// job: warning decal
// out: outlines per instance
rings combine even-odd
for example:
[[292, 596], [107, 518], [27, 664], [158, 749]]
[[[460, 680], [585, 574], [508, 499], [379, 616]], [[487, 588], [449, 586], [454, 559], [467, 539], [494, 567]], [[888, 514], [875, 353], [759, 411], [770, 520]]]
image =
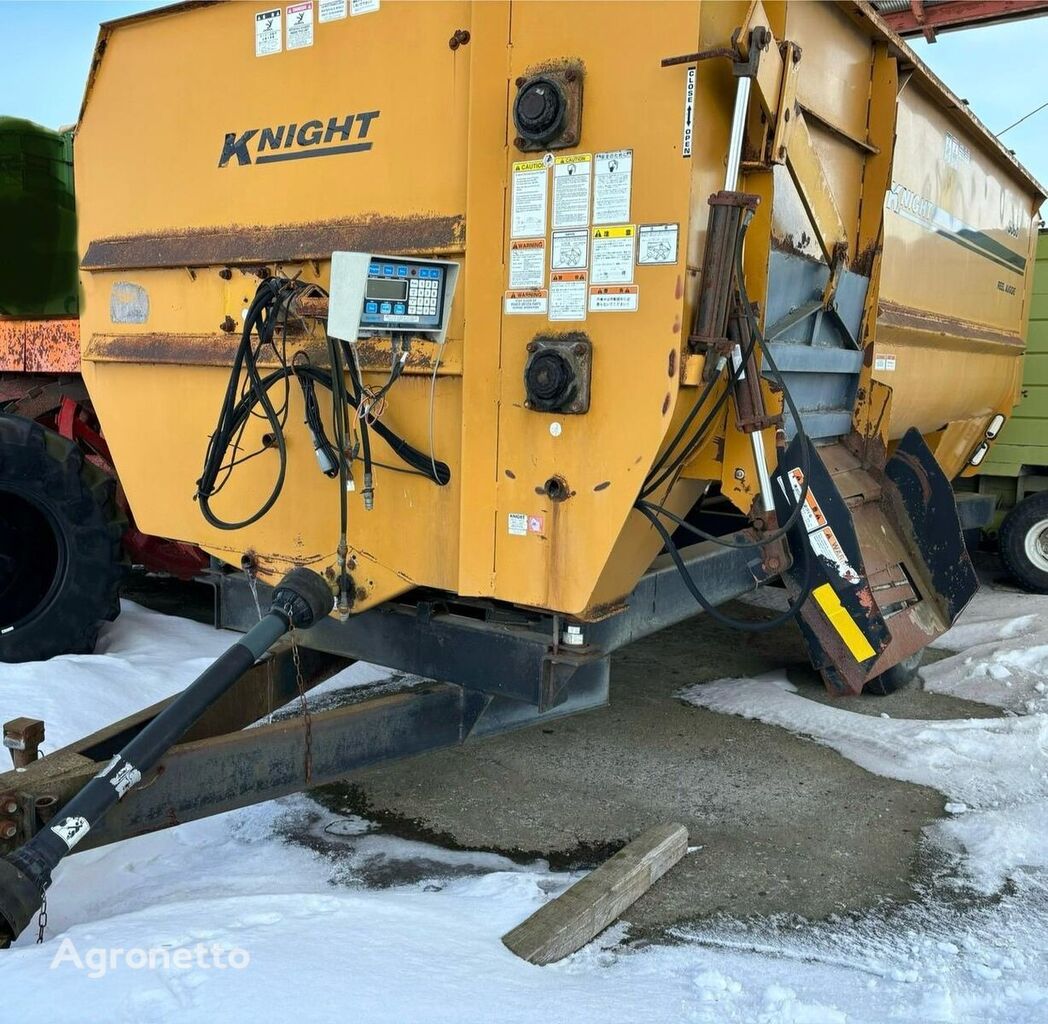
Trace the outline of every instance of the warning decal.
[[512, 289], [505, 292], [504, 303], [504, 312], [508, 315], [545, 315], [547, 311], [547, 291], [543, 289]]
[[628, 149], [594, 154], [594, 190], [592, 223], [597, 224], [614, 224], [629, 221], [631, 204], [633, 150]]
[[546, 235], [548, 176], [546, 166], [542, 160], [514, 162], [512, 169], [511, 215], [511, 238], [533, 238]]
[[51, 826], [51, 831], [64, 842], [69, 850], [73, 849], [77, 844], [90, 831], [90, 825], [86, 818], [79, 816], [67, 817], [55, 825]]
[[586, 228], [575, 230], [554, 231], [552, 235], [551, 258], [551, 270], [586, 269], [589, 243], [589, 233]]
[[526, 536], [528, 532], [528, 516], [524, 513], [508, 513], [508, 534], [515, 536]]
[[590, 154], [557, 155], [554, 165], [552, 229], [586, 227], [589, 222], [592, 158]]
[[[808, 534], [809, 543], [814, 553], [833, 564], [839, 576], [847, 583], [855, 585], [861, 582], [861, 578], [851, 565], [814, 494], [809, 487], [801, 512], [801, 516]], [[788, 471], [788, 476], [794, 495], [794, 500], [799, 500], [803, 490], [804, 474], [798, 466]]]
[[255, 53], [256, 57], [274, 54], [282, 51], [282, 39], [283, 31], [282, 8], [277, 8], [255, 14]]
[[318, 20], [321, 24], [346, 18], [347, 14], [347, 0], [319, 0], [318, 9]]
[[895, 371], [897, 359], [894, 354], [875, 356], [875, 370], [887, 372]]
[[355, 16], [369, 13], [378, 12], [380, 5], [380, 0], [351, 0], [350, 15]]
[[549, 311], [548, 316], [550, 321], [580, 321], [586, 319], [587, 294], [587, 275], [585, 271], [555, 271], [551, 273], [549, 292]]
[[628, 283], [633, 282], [634, 251], [636, 228], [633, 224], [604, 227], [595, 227], [591, 229], [592, 244], [591, 259], [592, 283]]
[[545, 282], [545, 238], [525, 239], [512, 241], [510, 247], [510, 256], [509, 287], [513, 289], [523, 289], [542, 288]]
[[305, 0], [302, 2], [286, 7], [286, 44], [288, 51], [313, 46], [313, 0]]
[[660, 224], [640, 225], [638, 229], [638, 247], [637, 264], [642, 265], [675, 264], [678, 259], [679, 224]]
[[639, 296], [639, 288], [635, 285], [606, 285], [590, 288], [589, 297], [589, 310], [593, 312], [636, 312], [638, 308]]

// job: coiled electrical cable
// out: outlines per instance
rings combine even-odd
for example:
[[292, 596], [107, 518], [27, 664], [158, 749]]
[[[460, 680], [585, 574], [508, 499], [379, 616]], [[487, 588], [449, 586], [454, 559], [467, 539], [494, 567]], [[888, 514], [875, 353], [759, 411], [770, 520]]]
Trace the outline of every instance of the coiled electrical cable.
[[[281, 277], [271, 277], [261, 282], [245, 315], [242, 334], [236, 351], [216, 424], [209, 440], [196, 495], [206, 522], [221, 530], [240, 530], [258, 521], [273, 507], [283, 489], [287, 466], [287, 448], [284, 430], [287, 408], [287, 396], [278, 411], [269, 397], [269, 390], [283, 381], [286, 388], [293, 376], [304, 389], [308, 424], [335, 466], [337, 475], [343, 475], [337, 465], [345, 463], [345, 432], [340, 432], [335, 404], [357, 410], [365, 395], [358, 368], [352, 358], [346, 362], [355, 394], [349, 394], [345, 388], [345, 368], [336, 344], [329, 347], [329, 356], [336, 350], [337, 373], [331, 374], [297, 358], [288, 363], [281, 348], [273, 347], [280, 368], [262, 377], [257, 364], [263, 347], [273, 343], [277, 325], [285, 325], [289, 303], [307, 285]], [[268, 496], [250, 515], [235, 521], [223, 519], [212, 510], [210, 500], [223, 488], [233, 469], [272, 447], [278, 454], [277, 474]], [[372, 465], [369, 429], [374, 431], [412, 471], [444, 487], [451, 479], [450, 467], [415, 448], [378, 419], [369, 425], [360, 417], [366, 473]], [[305, 391], [317, 384], [333, 392], [335, 445], [327, 439], [319, 415], [319, 404], [311, 401]], [[250, 417], [260, 415], [267, 422], [270, 436], [260, 449], [240, 455], [241, 441]], [[338, 398], [333, 390], [341, 382]]]

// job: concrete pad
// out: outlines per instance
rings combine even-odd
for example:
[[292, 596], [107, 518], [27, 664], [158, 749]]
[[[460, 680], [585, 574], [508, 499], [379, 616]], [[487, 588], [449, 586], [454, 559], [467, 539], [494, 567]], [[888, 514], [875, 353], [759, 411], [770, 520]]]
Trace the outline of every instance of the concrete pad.
[[[458, 848], [502, 852], [519, 859], [548, 858], [554, 867], [594, 866], [648, 827], [670, 821], [684, 822], [698, 851], [688, 855], [629, 910], [626, 918], [640, 934], [722, 913], [739, 916], [788, 913], [814, 918], [909, 898], [918, 873], [920, 829], [942, 815], [944, 798], [933, 790], [871, 775], [829, 749], [775, 727], [707, 711], [681, 702], [674, 695], [684, 686], [729, 676], [748, 676], [787, 666], [792, 680], [812, 699], [829, 700], [808, 663], [797, 628], [790, 624], [767, 634], [744, 635], [699, 617], [625, 649], [612, 662], [612, 706], [572, 718], [357, 774], [351, 784], [314, 792], [333, 811], [366, 815], [393, 833]], [[925, 693], [917, 687], [888, 697], [849, 698], [846, 706], [859, 713], [926, 719], [982, 717], [995, 713], [984, 706]], [[771, 613], [737, 603], [727, 609], [737, 617], [758, 619]]]

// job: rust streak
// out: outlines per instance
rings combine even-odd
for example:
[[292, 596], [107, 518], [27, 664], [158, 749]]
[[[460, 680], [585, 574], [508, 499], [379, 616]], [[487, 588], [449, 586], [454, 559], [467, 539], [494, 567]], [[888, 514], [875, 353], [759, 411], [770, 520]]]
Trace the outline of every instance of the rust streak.
[[231, 225], [221, 228], [190, 228], [154, 234], [95, 239], [90, 242], [81, 265], [84, 270], [106, 270], [175, 267], [227, 266], [315, 259], [326, 261], [335, 250], [382, 252], [391, 254], [429, 252], [463, 248], [465, 237], [465, 223], [463, 215], [423, 215], [394, 217], [371, 213], [357, 217], [326, 221], [270, 225]]

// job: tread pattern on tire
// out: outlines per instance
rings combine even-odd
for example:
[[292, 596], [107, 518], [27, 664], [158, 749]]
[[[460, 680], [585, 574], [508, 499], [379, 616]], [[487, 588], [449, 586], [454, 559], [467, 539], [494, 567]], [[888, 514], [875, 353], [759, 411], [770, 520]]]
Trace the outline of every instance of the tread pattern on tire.
[[19, 416], [0, 414], [0, 486], [6, 483], [24, 497], [48, 509], [59, 526], [67, 553], [67, 566], [62, 587], [42, 609], [24, 625], [0, 637], [0, 662], [43, 660], [62, 653], [92, 653], [101, 622], [114, 620], [119, 613], [119, 587], [127, 568], [121, 557], [121, 537], [127, 524], [116, 503], [116, 481], [88, 461], [76, 444], [31, 420]]
[[999, 553], [1005, 569], [1023, 588], [1036, 593], [1048, 593], [1048, 574], [1031, 563], [1025, 554], [1025, 536], [1032, 526], [1043, 519], [1048, 519], [1048, 491], [1041, 491], [1027, 497], [1010, 510], [1002, 523], [998, 536]]

